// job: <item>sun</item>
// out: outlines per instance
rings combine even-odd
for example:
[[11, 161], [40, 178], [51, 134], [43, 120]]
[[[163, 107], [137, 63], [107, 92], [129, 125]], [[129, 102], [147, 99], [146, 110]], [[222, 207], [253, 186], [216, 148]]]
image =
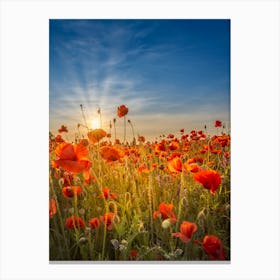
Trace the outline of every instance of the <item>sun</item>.
[[93, 118], [91, 125], [93, 130], [94, 129], [100, 128], [100, 123], [99, 119], [95, 118], [94, 120]]

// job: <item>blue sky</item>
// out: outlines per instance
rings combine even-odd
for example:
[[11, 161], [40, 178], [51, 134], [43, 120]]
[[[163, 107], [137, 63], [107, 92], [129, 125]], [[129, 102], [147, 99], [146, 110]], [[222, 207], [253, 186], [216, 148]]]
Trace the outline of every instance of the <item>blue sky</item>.
[[[152, 140], [161, 134], [176, 133], [181, 127], [187, 130], [202, 129], [206, 123], [209, 128], [217, 118], [229, 125], [230, 113], [230, 20], [50, 20], [50, 125], [50, 130], [55, 134], [62, 123], [70, 129], [72, 134], [77, 131], [77, 123], [83, 123], [79, 104], [83, 104], [88, 125], [90, 125], [92, 120], [98, 117], [97, 110], [100, 106], [102, 114], [102, 128], [108, 131], [110, 120], [117, 118], [117, 137], [122, 139], [123, 127], [123, 119], [119, 119], [116, 114], [116, 110], [119, 105], [124, 104], [130, 108], [127, 117], [134, 124], [136, 132]], [[128, 139], [132, 135], [128, 127]]]

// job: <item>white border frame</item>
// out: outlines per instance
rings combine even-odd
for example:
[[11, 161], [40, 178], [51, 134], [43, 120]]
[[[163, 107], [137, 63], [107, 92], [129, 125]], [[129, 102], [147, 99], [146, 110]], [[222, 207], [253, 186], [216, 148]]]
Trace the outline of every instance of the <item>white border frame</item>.
[[[113, 279], [183, 279], [279, 279], [279, 154], [279, 4], [278, 0], [240, 1], [177, 1], [77, 1], [26, 1], [1, 0], [1, 31], [1, 179], [0, 208], [1, 220], [0, 279]], [[48, 179], [48, 96], [48, 24], [50, 18], [222, 18], [231, 19], [231, 119], [232, 145], [232, 197], [231, 264], [175, 264], [165, 265], [133, 264], [127, 265], [121, 264], [63, 265], [49, 264], [48, 255], [48, 187], [46, 183]]]

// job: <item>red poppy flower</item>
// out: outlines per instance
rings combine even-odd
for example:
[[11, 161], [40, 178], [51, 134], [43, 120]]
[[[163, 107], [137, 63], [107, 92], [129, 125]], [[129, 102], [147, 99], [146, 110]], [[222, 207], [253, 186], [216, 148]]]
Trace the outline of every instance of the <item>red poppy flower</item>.
[[104, 146], [100, 148], [100, 154], [102, 158], [109, 162], [118, 160], [123, 157], [123, 155], [122, 151], [114, 147], [108, 146]]
[[62, 143], [66, 141], [62, 138], [62, 136], [58, 134], [55, 138], [55, 142], [58, 143]]
[[73, 173], [71, 172], [64, 171], [61, 177], [62, 179], [63, 177], [63, 186], [69, 186], [73, 185], [74, 177]]
[[222, 126], [222, 122], [220, 120], [216, 120], [215, 123], [215, 127], [221, 127]]
[[49, 200], [49, 217], [52, 218], [57, 212], [56, 202], [53, 198]]
[[94, 229], [98, 228], [100, 224], [99, 221], [100, 220], [96, 217], [91, 219], [90, 218], [89, 225], [90, 227]]
[[97, 143], [98, 142], [108, 134], [104, 131], [104, 130], [100, 128], [101, 129], [95, 129], [90, 131], [87, 135], [90, 141], [94, 143]]
[[61, 127], [58, 131], [59, 133], [66, 132], [67, 134], [68, 130], [67, 127], [63, 125], [61, 125]]
[[177, 173], [182, 172], [182, 165], [183, 167], [181, 159], [178, 157], [173, 158], [172, 160], [168, 161], [168, 167], [169, 171], [173, 173]]
[[184, 165], [187, 170], [192, 173], [197, 173], [201, 169], [199, 165], [195, 163], [190, 164], [186, 163]]
[[88, 151], [86, 147], [80, 144], [76, 144], [76, 145], [68, 143], [61, 143], [56, 149], [56, 154], [59, 159], [54, 161], [57, 165], [65, 170], [70, 172], [77, 173], [84, 171], [89, 170], [91, 166], [91, 162], [87, 159]]
[[138, 172], [143, 173], [149, 173], [149, 169], [148, 169], [146, 164], [144, 164], [138, 167]]
[[112, 230], [114, 222], [115, 214], [116, 213], [110, 212], [108, 213], [106, 213], [102, 216], [100, 216], [100, 220], [105, 226], [106, 224], [106, 226], [108, 230]]
[[170, 151], [171, 150], [176, 150], [180, 148], [178, 147], [180, 147], [178, 142], [176, 141], [172, 141], [170, 145], [169, 146]]
[[195, 158], [191, 158], [187, 160], [187, 164], [198, 163], [203, 163], [204, 159], [203, 158], [193, 157]]
[[117, 196], [118, 198], [117, 194], [110, 192], [112, 191], [108, 188], [106, 187], [102, 189], [102, 195], [101, 193], [100, 198], [110, 199], [117, 200]]
[[89, 141], [86, 139], [81, 139], [79, 143], [80, 144], [84, 146], [88, 146], [89, 145]]
[[136, 259], [138, 254], [138, 250], [131, 250], [129, 255], [129, 259], [131, 260], [135, 260]]
[[67, 218], [65, 223], [65, 227], [69, 229], [80, 228], [84, 228], [85, 226], [84, 220], [81, 218], [77, 216], [71, 216]]
[[202, 184], [204, 188], [208, 189], [213, 194], [214, 194], [221, 183], [221, 177], [219, 173], [213, 170], [202, 170], [194, 174], [194, 180]]
[[224, 249], [222, 245], [222, 241], [217, 237], [212, 235], [207, 235], [209, 236], [205, 236], [203, 240], [202, 247], [203, 249], [210, 258], [212, 260], [225, 260], [225, 253]]
[[163, 219], [171, 218], [171, 222], [176, 222], [177, 220], [176, 216], [173, 211], [174, 206], [171, 204], [160, 203], [158, 210], [153, 213], [153, 218], [155, 219], [159, 217], [159, 213]]
[[138, 136], [138, 140], [139, 142], [143, 142], [144, 144], [145, 140], [145, 137], [143, 136]]
[[117, 111], [117, 115], [120, 117], [121, 117], [125, 116], [128, 112], [128, 107], [124, 106], [126, 105], [122, 105], [118, 107]]
[[197, 230], [197, 225], [195, 223], [187, 222], [189, 221], [185, 221], [181, 224], [180, 228], [180, 232], [172, 233], [172, 236], [178, 237], [180, 238], [182, 242], [187, 243], [190, 241], [193, 235]]
[[156, 144], [155, 149], [155, 153], [160, 153], [158, 152], [166, 151], [165, 142], [166, 141], [161, 141], [160, 143]]
[[67, 198], [71, 198], [75, 195], [77, 196], [81, 194], [83, 190], [82, 189], [80, 186], [66, 186], [68, 187], [63, 187], [62, 190], [62, 194]]
[[224, 152], [224, 157], [227, 159], [231, 158], [230, 157], [230, 153], [228, 152]]

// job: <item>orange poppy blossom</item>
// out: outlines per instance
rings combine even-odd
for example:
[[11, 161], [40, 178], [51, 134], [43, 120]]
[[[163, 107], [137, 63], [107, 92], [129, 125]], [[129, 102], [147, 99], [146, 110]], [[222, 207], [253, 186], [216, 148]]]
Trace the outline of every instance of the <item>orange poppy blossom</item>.
[[63, 196], [67, 198], [71, 198], [75, 196], [75, 195], [77, 196], [81, 194], [83, 190], [80, 186], [67, 186], [62, 188], [62, 192]]
[[205, 252], [211, 260], [225, 260], [225, 251], [223, 247], [222, 242], [219, 238], [213, 235], [206, 235], [203, 240], [203, 242], [196, 240], [193, 242], [200, 245], [202, 245], [202, 247]]
[[153, 213], [153, 218], [156, 219], [160, 217], [160, 214], [163, 219], [167, 219], [170, 218], [172, 223], [176, 222], [177, 220], [177, 218], [174, 212], [173, 213], [173, 208], [174, 208], [173, 204], [160, 203], [158, 210]]
[[61, 125], [61, 127], [58, 131], [59, 133], [66, 132], [67, 134], [68, 130], [67, 127], [63, 125]]
[[230, 157], [230, 153], [228, 152], [224, 152], [224, 157], [227, 159], [231, 158]]
[[204, 160], [203, 158], [199, 157], [193, 157], [195, 158], [191, 158], [187, 160], [188, 165], [189, 164], [196, 163], [201, 163], [202, 164]]
[[179, 237], [182, 242], [186, 243], [190, 242], [191, 239], [193, 235], [197, 230], [197, 225], [194, 223], [189, 222], [187, 221], [183, 221], [180, 227], [180, 232], [172, 233], [172, 236], [177, 237]]
[[99, 227], [100, 223], [98, 218], [96, 217], [89, 220], [89, 226], [93, 229], [97, 229]]
[[143, 136], [138, 136], [138, 141], [144, 143], [145, 141], [145, 137]]
[[127, 115], [128, 111], [128, 107], [124, 106], [126, 105], [122, 105], [118, 107], [117, 112], [118, 117], [125, 117], [123, 116]]
[[119, 149], [115, 147], [109, 146], [104, 146], [100, 148], [100, 153], [101, 157], [107, 161], [107, 162], [116, 161], [123, 157], [124, 156], [123, 152]]
[[149, 173], [150, 170], [148, 168], [146, 164], [143, 164], [138, 167], [138, 172], [143, 173]]
[[192, 173], [196, 173], [201, 170], [200, 166], [198, 164], [194, 163], [188, 164], [187, 162], [185, 163], [184, 164], [184, 165], [187, 171], [191, 172]]
[[65, 223], [65, 227], [69, 229], [81, 228], [85, 228], [85, 223], [83, 219], [77, 216], [71, 216], [67, 218]]
[[174, 158], [168, 161], [168, 168], [171, 173], [178, 173], [182, 172], [183, 165], [181, 160], [180, 157], [174, 157]]
[[106, 226], [108, 230], [112, 230], [113, 228], [114, 221], [115, 219], [115, 215], [116, 217], [115, 213], [111, 212], [107, 213], [106, 213], [102, 216], [100, 216], [100, 221]]
[[102, 129], [100, 127], [99, 129], [95, 129], [90, 131], [87, 135], [90, 141], [94, 143], [97, 143], [98, 142], [108, 134]]
[[51, 163], [51, 167], [55, 169], [59, 168], [58, 164], [54, 161], [56, 160], [52, 160]]
[[111, 189], [110, 189], [106, 187], [105, 186], [102, 190], [102, 194], [98, 197], [101, 198], [105, 198], [106, 200], [110, 199], [117, 200], [118, 197], [117, 194], [111, 192]]
[[85, 172], [87, 171], [88, 172], [91, 166], [91, 161], [87, 158], [88, 152], [87, 148], [83, 145], [82, 144], [78, 144], [62, 143], [56, 148], [55, 152], [58, 159], [53, 161], [57, 164], [57, 165], [67, 171], [75, 173]]
[[55, 199], [51, 198], [49, 201], [49, 217], [52, 218], [53, 218], [53, 217], [57, 212], [56, 202]]
[[223, 147], [228, 146], [230, 143], [230, 137], [231, 136], [227, 135], [224, 134], [220, 136], [214, 135], [211, 139], [211, 143], [213, 144], [217, 144], [217, 143], [219, 144]]
[[210, 190], [211, 194], [213, 194], [214, 195], [218, 187], [220, 186], [221, 182], [221, 178], [220, 174], [216, 171], [212, 170], [202, 170], [194, 174], [194, 180], [202, 184], [204, 188]]
[[84, 146], [88, 146], [89, 145], [89, 141], [86, 139], [82, 139], [79, 141], [79, 145], [80, 144]]
[[169, 146], [169, 149], [172, 150], [178, 150], [180, 146], [178, 142], [179, 141], [172, 141]]
[[156, 154], [160, 153], [161, 152], [166, 151], [165, 142], [163, 139], [161, 142], [156, 144], [154, 149]]

